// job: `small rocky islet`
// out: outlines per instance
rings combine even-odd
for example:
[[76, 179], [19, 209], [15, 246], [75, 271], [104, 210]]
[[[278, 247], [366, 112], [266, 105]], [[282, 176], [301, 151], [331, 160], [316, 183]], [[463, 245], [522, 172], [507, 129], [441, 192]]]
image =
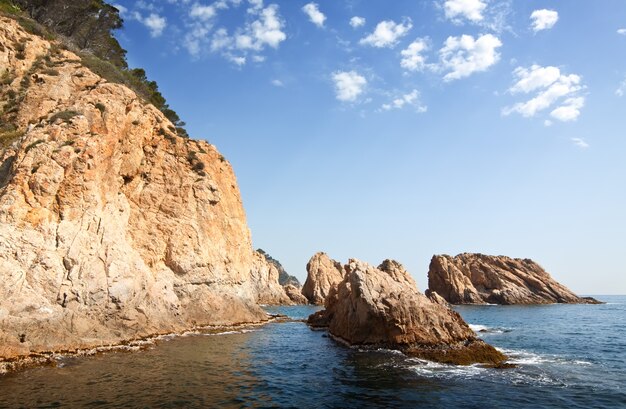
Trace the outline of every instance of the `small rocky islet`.
[[127, 343], [155, 335], [181, 332], [196, 327], [267, 322], [270, 318], [259, 305], [317, 304], [326, 306], [307, 320], [312, 327], [325, 327], [336, 340], [352, 345], [375, 346], [398, 349], [410, 355], [447, 363], [467, 364], [477, 362], [500, 366], [506, 357], [480, 339], [454, 310], [448, 307], [448, 303], [504, 303], [591, 302], [572, 294], [526, 261], [490, 260], [480, 257], [437, 258], [430, 264], [428, 297], [419, 292], [411, 275], [398, 263], [387, 259], [377, 268], [352, 258], [345, 266], [322, 253], [315, 254], [307, 265], [308, 278], [301, 289], [298, 280], [287, 275], [278, 262], [262, 250], [254, 251], [233, 168], [212, 144], [187, 138], [165, 115], [128, 87], [106, 79], [85, 64], [82, 57], [58, 43], [26, 31], [16, 20], [0, 16], [0, 90], [3, 123], [12, 125], [2, 129], [0, 151], [0, 365], [60, 351], [66, 353]]

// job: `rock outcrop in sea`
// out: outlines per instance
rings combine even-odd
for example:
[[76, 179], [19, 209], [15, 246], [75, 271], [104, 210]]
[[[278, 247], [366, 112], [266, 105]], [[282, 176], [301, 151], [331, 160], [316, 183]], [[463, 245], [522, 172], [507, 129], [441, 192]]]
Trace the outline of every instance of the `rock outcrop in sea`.
[[311, 304], [318, 305], [323, 305], [332, 288], [342, 281], [345, 273], [340, 263], [331, 259], [325, 252], [318, 252], [310, 259], [306, 266], [307, 272], [307, 277], [302, 289], [302, 293]]
[[298, 305], [304, 305], [308, 304], [308, 300], [303, 296], [301, 292], [301, 288], [296, 286], [292, 284], [288, 284], [283, 286], [285, 292], [293, 304]]
[[431, 261], [428, 274], [429, 291], [435, 292], [449, 302], [453, 304], [539, 304], [562, 303], [600, 303], [591, 297], [579, 297], [567, 288], [553, 279], [540, 265], [529, 259], [517, 259], [504, 256], [491, 256], [479, 254], [464, 253], [453, 257], [446, 255], [434, 255]]
[[127, 87], [107, 81], [82, 64], [81, 57], [25, 30], [13, 20], [0, 16], [0, 93], [2, 126], [0, 130], [0, 358], [9, 359], [48, 351], [69, 350], [114, 344], [154, 334], [176, 332], [196, 326], [260, 322], [268, 319], [258, 302], [282, 302], [287, 296], [265, 292], [274, 285], [262, 281], [274, 278], [252, 250], [250, 234], [235, 176], [229, 163], [210, 143], [178, 137], [176, 127], [158, 110]]
[[310, 316], [308, 322], [312, 327], [327, 327], [330, 334], [336, 339], [347, 344], [398, 349], [409, 355], [440, 362], [459, 364], [484, 363], [494, 365], [500, 365], [507, 358], [494, 348], [476, 337], [476, 335], [456, 312], [446, 306], [433, 302], [418, 291], [415, 281], [402, 265], [395, 261], [386, 260], [376, 268], [366, 263], [352, 259], [344, 266], [345, 275], [342, 281], [331, 289], [325, 304], [325, 309]]

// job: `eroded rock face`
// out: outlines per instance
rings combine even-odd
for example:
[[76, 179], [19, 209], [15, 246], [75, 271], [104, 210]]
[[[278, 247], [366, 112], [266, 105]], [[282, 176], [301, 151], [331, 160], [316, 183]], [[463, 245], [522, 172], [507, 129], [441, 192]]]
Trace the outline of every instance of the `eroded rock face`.
[[309, 303], [317, 305], [324, 305], [325, 300], [332, 288], [342, 281], [344, 275], [344, 271], [340, 263], [328, 257], [327, 253], [317, 252], [310, 260], [307, 264], [307, 278], [302, 288], [302, 294], [308, 299]]
[[599, 303], [591, 298], [581, 298], [553, 279], [541, 266], [529, 259], [516, 259], [504, 256], [492, 256], [464, 253], [453, 257], [445, 255], [437, 255], [432, 258], [428, 272], [429, 290], [434, 291], [452, 304], [538, 304], [561, 303]]
[[252, 273], [252, 282], [255, 287], [255, 292], [257, 295], [257, 303], [267, 305], [289, 305], [293, 304], [292, 300], [288, 296], [284, 288], [279, 283], [279, 271], [274, 263], [268, 261], [264, 254], [255, 250]]
[[85, 68], [74, 53], [53, 49], [49, 42], [25, 32], [12, 20], [0, 17], [0, 75], [4, 75], [0, 90], [4, 112], [17, 127], [17, 136], [1, 133], [0, 162], [0, 360], [39, 352], [107, 345], [152, 334], [184, 330], [196, 325], [259, 322], [268, 317], [258, 305], [260, 285], [252, 280], [265, 275], [254, 265], [250, 236], [234, 173], [230, 165], [211, 144], [177, 137], [173, 126], [157, 109], [139, 99], [131, 89], [107, 81]]
[[298, 287], [292, 284], [284, 285], [284, 290], [286, 294], [292, 302], [293, 304], [298, 305], [304, 305], [308, 304], [307, 298], [303, 296], [301, 292], [301, 288]]
[[368, 345], [399, 349], [409, 354], [437, 361], [462, 364], [481, 362], [499, 364], [506, 358], [492, 347], [477, 339], [475, 334], [457, 313], [443, 305], [432, 302], [417, 290], [414, 280], [401, 264], [391, 260], [386, 260], [377, 268], [366, 263], [351, 259], [344, 267], [346, 273], [344, 278], [331, 292], [326, 300], [325, 309], [311, 316], [308, 322], [313, 326], [327, 326], [330, 333], [336, 338], [350, 345]]

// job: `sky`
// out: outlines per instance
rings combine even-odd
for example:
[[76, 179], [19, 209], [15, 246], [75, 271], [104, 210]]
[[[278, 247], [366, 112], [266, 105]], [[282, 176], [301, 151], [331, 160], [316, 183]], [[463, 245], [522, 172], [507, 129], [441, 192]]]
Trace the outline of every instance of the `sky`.
[[579, 294], [626, 294], [626, 165], [626, 1], [540, 0], [510, 1], [482, 0], [326, 0], [311, 1], [215, 0], [115, 0], [126, 26], [116, 34], [128, 54], [130, 66], [144, 68], [185, 123], [191, 136], [214, 144], [234, 166], [255, 248], [262, 248], [282, 263], [288, 272], [305, 281], [307, 260], [319, 250], [342, 262], [354, 257], [376, 265], [388, 257], [402, 262], [416, 279], [421, 290], [427, 289], [427, 270], [432, 255], [471, 252], [533, 259], [541, 264], [553, 277]]

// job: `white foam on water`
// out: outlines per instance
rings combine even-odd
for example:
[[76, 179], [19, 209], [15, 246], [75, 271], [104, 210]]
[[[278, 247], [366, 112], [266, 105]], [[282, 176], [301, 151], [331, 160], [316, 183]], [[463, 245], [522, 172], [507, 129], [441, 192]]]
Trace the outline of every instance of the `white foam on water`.
[[440, 378], [471, 378], [479, 376], [483, 376], [488, 369], [478, 365], [460, 366], [442, 364], [424, 360], [414, 359], [419, 363], [409, 368], [419, 375], [427, 377]]
[[470, 328], [471, 329], [475, 332], [487, 331], [490, 329], [487, 326], [479, 324], [468, 324]]
[[501, 352], [509, 357], [507, 363], [519, 365], [537, 365], [554, 361], [545, 356], [522, 350], [512, 350], [496, 348]]

